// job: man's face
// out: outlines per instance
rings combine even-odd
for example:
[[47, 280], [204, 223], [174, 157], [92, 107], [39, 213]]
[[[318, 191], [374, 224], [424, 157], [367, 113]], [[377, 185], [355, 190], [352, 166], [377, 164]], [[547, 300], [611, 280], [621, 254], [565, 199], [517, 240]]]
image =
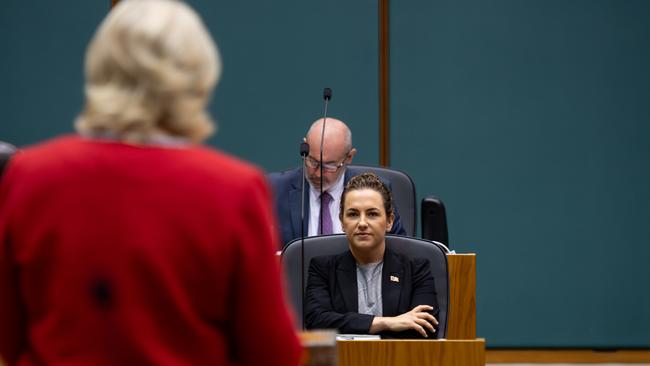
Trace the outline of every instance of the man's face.
[[393, 222], [393, 216], [387, 216], [383, 200], [380, 193], [372, 189], [361, 189], [347, 192], [341, 216], [342, 227], [349, 241], [351, 250], [358, 253], [368, 253], [379, 250], [384, 245], [385, 241], [386, 232], [391, 229]]
[[[344, 174], [345, 166], [352, 161], [353, 151], [347, 151], [345, 144], [341, 141], [328, 141], [326, 135], [325, 143], [323, 147], [323, 170], [322, 174], [323, 186], [323, 191], [327, 190]], [[320, 154], [320, 137], [311, 139], [309, 135], [307, 141], [310, 146], [309, 154], [306, 159], [305, 169], [307, 178], [315, 189], [320, 190], [321, 179]]]

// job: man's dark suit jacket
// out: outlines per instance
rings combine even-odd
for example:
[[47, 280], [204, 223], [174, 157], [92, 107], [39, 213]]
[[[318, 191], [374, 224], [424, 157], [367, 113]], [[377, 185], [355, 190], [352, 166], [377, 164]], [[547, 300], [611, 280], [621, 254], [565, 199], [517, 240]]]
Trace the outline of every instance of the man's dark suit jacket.
[[5, 167], [13, 154], [15, 153], [15, 148], [12, 146], [1, 141], [0, 142], [0, 178], [2, 177]]
[[[349, 250], [338, 255], [314, 257], [310, 262], [305, 301], [305, 323], [307, 329], [335, 329], [344, 334], [368, 334], [374, 315], [358, 314], [358, 298], [356, 261]], [[382, 298], [383, 316], [396, 316], [408, 312], [418, 305], [429, 305], [434, 308], [430, 313], [438, 319], [439, 309], [436, 298], [434, 279], [431, 273], [429, 260], [422, 258], [409, 258], [391, 251], [386, 247], [382, 275]], [[408, 338], [423, 339], [421, 335], [414, 330], [399, 332], [384, 332], [380, 334], [383, 338]], [[429, 339], [435, 339], [437, 335], [429, 333]]]
[[[286, 245], [292, 240], [301, 237], [301, 230], [300, 226], [301, 218], [301, 187], [302, 171], [299, 166], [298, 168], [276, 173], [270, 173], [267, 177], [274, 193], [276, 213], [279, 221], [279, 228], [282, 244]], [[305, 181], [305, 214], [304, 231], [306, 236], [308, 234], [309, 216], [310, 209], [309, 196], [309, 184]], [[407, 234], [402, 224], [397, 210], [395, 208], [395, 219], [390, 234], [403, 235]], [[363, 173], [347, 168], [344, 177], [344, 185], [354, 176]], [[390, 182], [384, 182], [390, 189]]]

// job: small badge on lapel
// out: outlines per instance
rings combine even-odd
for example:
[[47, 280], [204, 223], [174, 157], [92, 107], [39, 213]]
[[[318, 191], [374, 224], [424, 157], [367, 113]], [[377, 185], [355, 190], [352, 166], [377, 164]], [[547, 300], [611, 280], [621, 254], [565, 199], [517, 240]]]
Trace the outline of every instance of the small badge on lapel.
[[391, 275], [390, 277], [390, 281], [393, 282], [399, 283], [399, 278], [396, 276]]

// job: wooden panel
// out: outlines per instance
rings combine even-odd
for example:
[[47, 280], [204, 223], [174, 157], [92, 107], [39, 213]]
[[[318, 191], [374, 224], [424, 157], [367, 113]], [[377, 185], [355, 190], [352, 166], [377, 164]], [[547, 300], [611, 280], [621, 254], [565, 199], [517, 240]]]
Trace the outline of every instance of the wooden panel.
[[339, 366], [364, 366], [368, 365], [379, 366], [418, 366], [422, 365], [433, 366], [437, 365], [454, 366], [472, 366], [485, 365], [485, 340], [480, 339], [476, 340], [392, 340], [370, 341], [338, 341]]
[[303, 348], [303, 352], [301, 357], [300, 366], [319, 366], [336, 365], [338, 356], [337, 351], [336, 332], [332, 330], [318, 330], [314, 331], [299, 332], [299, 336]]
[[476, 254], [447, 254], [448, 261], [450, 294], [448, 321], [447, 339], [476, 339]]
[[507, 350], [488, 350], [486, 353], [486, 359], [488, 363], [559, 363], [582, 363], [586, 364], [605, 363], [650, 363], [650, 350], [621, 350], [607, 351], [585, 350]]

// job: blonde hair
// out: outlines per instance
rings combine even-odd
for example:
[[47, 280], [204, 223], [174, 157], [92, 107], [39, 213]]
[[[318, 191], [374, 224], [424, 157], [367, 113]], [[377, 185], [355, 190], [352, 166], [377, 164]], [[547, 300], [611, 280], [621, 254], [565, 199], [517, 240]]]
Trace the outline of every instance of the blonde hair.
[[85, 68], [86, 82], [85, 89], [86, 103], [74, 126], [82, 134], [109, 134], [121, 140], [132, 142], [145, 142], [156, 134], [187, 138], [195, 142], [201, 141], [214, 132], [215, 126], [205, 108], [221, 72], [221, 63], [217, 48], [198, 15], [186, 4], [173, 0], [122, 0], [110, 13], [99, 27], [87, 49]]

